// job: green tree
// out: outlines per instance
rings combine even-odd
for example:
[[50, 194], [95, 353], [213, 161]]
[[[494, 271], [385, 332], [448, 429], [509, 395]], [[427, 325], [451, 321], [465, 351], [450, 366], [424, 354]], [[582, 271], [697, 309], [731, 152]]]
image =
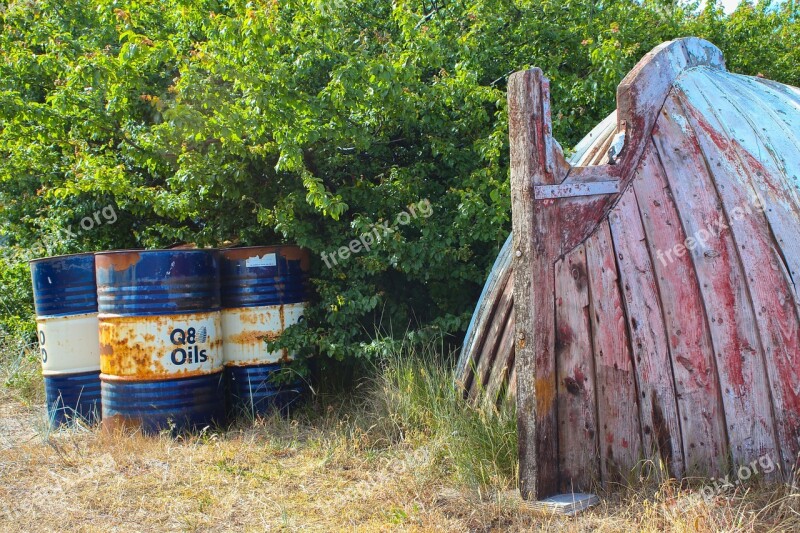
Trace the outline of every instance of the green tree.
[[[36, 255], [140, 246], [297, 243], [317, 254], [333, 251], [426, 198], [433, 208], [430, 217], [416, 217], [370, 249], [329, 267], [317, 260], [312, 277], [317, 296], [306, 326], [293, 330], [283, 342], [338, 358], [365, 356], [385, 348], [371, 339], [377, 323], [395, 334], [445, 332], [456, 342], [466, 326], [487, 271], [510, 228], [505, 80], [512, 71], [539, 65], [552, 80], [555, 135], [568, 147], [613, 109], [616, 84], [643, 54], [661, 41], [691, 33], [708, 36], [721, 45], [733, 68], [797, 84], [797, 4], [744, 6], [728, 18], [711, 5], [698, 14], [696, 4], [663, 1], [513, 0], [300, 0], [270, 1], [32, 0], [0, 3], [0, 236], [14, 252], [0, 260], [0, 290], [11, 295], [0, 314], [29, 320], [30, 292], [20, 261]], [[74, 236], [63, 231], [103, 206], [113, 206], [119, 221]]]

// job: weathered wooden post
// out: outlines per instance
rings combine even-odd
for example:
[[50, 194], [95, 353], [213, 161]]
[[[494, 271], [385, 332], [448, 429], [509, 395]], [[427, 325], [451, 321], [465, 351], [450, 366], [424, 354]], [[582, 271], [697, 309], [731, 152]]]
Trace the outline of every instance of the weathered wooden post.
[[549, 237], [559, 231], [558, 206], [552, 201], [534, 204], [534, 185], [553, 185], [565, 178], [564, 165], [553, 161], [553, 149], [550, 131], [548, 83], [539, 68], [515, 73], [510, 77], [508, 88], [513, 240], [514, 308], [516, 319], [516, 364], [518, 380], [518, 424], [520, 467], [520, 488], [525, 498], [536, 498], [538, 494], [554, 492], [558, 485], [558, 459], [557, 455], [555, 341], [553, 328], [540, 322], [547, 316], [534, 310], [554, 308], [554, 293], [553, 278], [548, 271], [549, 260], [557, 256], [557, 240]]
[[[509, 124], [511, 168], [515, 334], [518, 426], [520, 463], [520, 489], [525, 499], [535, 499], [569, 489], [574, 483], [587, 487], [599, 476], [586, 457], [598, 457], [597, 422], [592, 404], [594, 395], [593, 375], [588, 316], [587, 274], [583, 247], [566, 263], [560, 262], [555, 274], [556, 262], [585, 239], [607, 209], [611, 195], [619, 192], [619, 168], [614, 166], [572, 167], [565, 160], [561, 147], [552, 136], [549, 83], [538, 68], [512, 74], [509, 80]], [[559, 364], [583, 366], [586, 379], [580, 383], [567, 380], [559, 383], [556, 378]], [[556, 305], [557, 283], [577, 284], [578, 298]], [[570, 457], [559, 457], [559, 434], [573, 442], [583, 442], [584, 446], [570, 446]], [[566, 329], [560, 337], [554, 321], [558, 314]], [[558, 416], [560, 409], [572, 420], [559, 426]], [[567, 340], [579, 329], [583, 343]], [[565, 468], [570, 478], [561, 484], [560, 473]], [[573, 389], [571, 394], [559, 394], [559, 388]], [[563, 396], [562, 405], [556, 400]]]

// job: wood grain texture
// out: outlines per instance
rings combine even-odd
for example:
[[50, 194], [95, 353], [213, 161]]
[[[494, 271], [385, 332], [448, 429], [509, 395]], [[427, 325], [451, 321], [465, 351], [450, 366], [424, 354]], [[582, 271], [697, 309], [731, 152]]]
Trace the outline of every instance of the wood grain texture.
[[740, 263], [735, 243], [727, 229], [728, 219], [721, 207], [706, 162], [687, 125], [683, 113], [675, 99], [671, 96], [657, 125], [654, 138], [667, 182], [679, 208], [679, 214], [685, 233], [699, 241], [695, 250], [690, 252], [700, 287], [718, 367], [731, 455], [735, 464], [744, 464], [765, 454], [776, 452], [769, 390], [764, 367], [763, 353], [757, 331], [754, 312], [748, 293], [748, 281]]
[[685, 471], [684, 455], [670, 357], [656, 282], [649, 254], [646, 247], [644, 230], [639, 215], [639, 210], [633, 189], [629, 188], [610, 215], [609, 220], [620, 278], [637, 380], [645, 455], [663, 464], [668, 473], [675, 477], [681, 477]]
[[[610, 483], [629, 476], [642, 456], [662, 462], [671, 476], [719, 476], [732, 466], [747, 464], [769, 454], [787, 471], [795, 465], [800, 449], [800, 139], [800, 89], [726, 73], [720, 50], [703, 40], [688, 38], [658, 46], [619, 84], [617, 128], [602, 124], [594, 141], [581, 143], [578, 159], [589, 166], [571, 167], [552, 138], [548, 82], [537, 69], [514, 74], [509, 80], [509, 115], [513, 236], [507, 282], [495, 281], [492, 304], [481, 304], [485, 317], [475, 325], [479, 345], [475, 386], [486, 388], [485, 407], [496, 405], [509, 375], [508, 394], [517, 393], [521, 491], [525, 498], [542, 498], [561, 490], [589, 487], [595, 479]], [[616, 128], [627, 133], [617, 164], [608, 165], [607, 149]], [[599, 191], [597, 183], [618, 179], [620, 193], [580, 195]], [[584, 266], [583, 286], [572, 274]], [[538, 200], [532, 196], [536, 185], [544, 185]], [[601, 193], [615, 190], [606, 182]]]
[[[511, 272], [511, 254], [512, 238], [510, 234], [499, 253], [487, 279], [470, 323], [456, 367], [455, 380], [458, 386], [468, 392], [472, 384], [475, 369], [480, 359], [485, 340], [492, 323], [498, 319], [496, 315], [498, 301], [507, 283], [513, 283]], [[513, 311], [506, 325], [506, 333], [502, 334], [503, 338], [489, 370], [488, 383], [484, 383], [487, 396], [494, 398], [499, 394], [511, 394], [516, 387], [509, 387], [509, 380], [514, 362], [514, 350], [513, 341], [515, 324]], [[586, 164], [592, 158], [589, 152], [594, 153], [613, 136], [617, 124], [616, 111], [614, 111], [579, 142], [569, 160], [570, 164], [577, 165]], [[580, 175], [581, 168], [574, 168], [569, 172], [574, 176]], [[585, 177], [585, 181], [591, 181], [591, 177]]]
[[631, 478], [642, 454], [640, 419], [631, 351], [611, 235], [608, 223], [604, 222], [585, 244], [590, 297], [590, 313], [593, 335], [593, 350], [595, 359], [596, 393], [601, 478], [604, 483], [625, 481]]
[[721, 52], [717, 47], [705, 40], [690, 37], [666, 42], [658, 46], [644, 56], [622, 81], [617, 89], [618, 131], [626, 131], [626, 143], [619, 165], [630, 169], [637, 165], [649, 140], [652, 129], [658, 117], [659, 111], [678, 76], [688, 68], [703, 65], [709, 68], [724, 70], [724, 60]]
[[594, 359], [589, 312], [589, 286], [585, 250], [582, 244], [555, 263], [555, 280], [556, 302], [555, 312], [558, 409], [560, 483], [562, 492], [579, 492], [590, 491], [594, 485], [600, 481], [598, 457]]
[[559, 479], [557, 449], [555, 341], [554, 328], [554, 282], [551, 259], [556, 257], [556, 241], [547, 237], [559, 227], [559, 211], [553, 199], [534, 203], [532, 187], [536, 184], [556, 184], [564, 178], [547, 173], [546, 152], [544, 135], [546, 118], [542, 104], [542, 86], [547, 83], [539, 69], [511, 74], [508, 90], [513, 242], [514, 304], [516, 336], [515, 362], [517, 377], [517, 402], [520, 490], [525, 499], [538, 499], [556, 493]]
[[479, 298], [478, 303], [466, 333], [464, 343], [456, 366], [455, 379], [459, 387], [468, 393], [472, 385], [475, 370], [479, 362], [481, 352], [489, 329], [496, 318], [495, 314], [499, 300], [508, 283], [512, 283], [511, 266], [511, 235], [509, 235], [499, 253], [497, 257]]
[[[731, 157], [737, 157], [742, 163], [754, 197], [758, 194], [759, 204], [769, 208], [764, 211], [790, 277], [796, 301], [800, 304], [800, 226], [797, 222], [800, 218], [800, 136], [800, 107], [777, 92], [747, 78], [730, 76], [722, 78], [711, 72], [704, 72], [688, 83], [686, 89], [691, 95], [708, 103], [707, 95], [724, 91], [729, 94], [729, 98], [718, 99], [705, 112], [714, 111], [709, 121], [719, 123], [723, 133], [729, 134], [733, 142], [729, 143]], [[717, 121], [720, 116], [725, 118], [724, 126]], [[686, 94], [683, 100], [691, 100], [690, 94]], [[765, 119], [771, 127], [764, 127]]]
[[651, 143], [647, 148], [633, 184], [657, 281], [671, 358], [688, 473], [716, 477], [727, 470], [727, 437], [715, 359], [705, 314], [704, 302], [701, 295], [691, 256], [683, 250], [676, 254], [664, 255], [677, 247], [684, 247], [687, 238], [654, 148]]
[[[757, 332], [760, 343], [758, 352], [762, 351], [772, 399], [778, 447], [785, 473], [794, 467], [800, 450], [800, 367], [797, 362], [800, 355], [800, 335], [796, 304], [790, 276], [771, 227], [770, 210], [774, 213], [779, 209], [770, 206], [777, 199], [771, 195], [763, 197], [767, 204], [763, 210], [752, 202], [752, 195], [765, 175], [763, 168], [740, 148], [735, 140], [726, 140], [720, 147], [719, 126], [715, 113], [699, 111], [694, 105], [702, 105], [703, 100], [696, 94], [689, 96], [684, 92], [683, 99], [672, 101], [668, 112], [680, 113], [688, 119], [687, 143], [694, 144], [709, 168], [713, 169], [715, 191], [719, 197], [718, 201], [726, 215], [724, 231], [733, 245], [736, 260], [740, 262], [747, 296], [751, 303], [752, 322], [747, 325]], [[754, 350], [748, 346], [741, 349], [742, 358], [751, 357]], [[757, 398], [760, 392], [753, 390], [752, 397]], [[746, 138], [740, 129], [739, 139]]]
[[493, 314], [494, 319], [486, 327], [483, 340], [471, 385], [469, 389], [469, 398], [473, 400], [484, 393], [492, 371], [499, 345], [503, 342], [502, 334], [506, 330], [506, 326], [513, 309], [513, 284], [507, 282], [497, 301], [497, 306]]
[[[508, 382], [510, 374], [514, 364], [514, 346], [515, 320], [513, 310], [505, 322], [504, 328], [489, 378], [485, 387], [485, 394], [481, 402], [484, 407], [490, 411], [497, 407], [504, 401], [508, 391]], [[508, 286], [508, 290], [513, 291], [513, 284], [509, 281]]]

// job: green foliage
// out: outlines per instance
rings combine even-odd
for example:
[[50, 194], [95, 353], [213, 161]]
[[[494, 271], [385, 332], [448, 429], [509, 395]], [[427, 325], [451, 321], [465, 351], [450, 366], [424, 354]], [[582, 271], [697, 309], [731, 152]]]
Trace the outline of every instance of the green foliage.
[[22, 251], [16, 248], [5, 248], [0, 251], [0, 347], [6, 338], [23, 341], [27, 339], [35, 339], [35, 326], [31, 319], [33, 312], [31, 283], [25, 255]]
[[[317, 299], [304, 324], [282, 342], [340, 359], [380, 353], [386, 349], [367, 335], [379, 322], [401, 334], [412, 328], [419, 336], [463, 333], [487, 271], [510, 228], [506, 97], [504, 84], [512, 71], [536, 65], [551, 77], [555, 131], [564, 146], [570, 146], [613, 109], [616, 84], [644, 53], [663, 40], [694, 33], [721, 44], [732, 68], [798, 85], [798, 3], [745, 5], [728, 18], [711, 4], [703, 12], [675, 1], [503, 0], [353, 0], [255, 0], [76, 0], [0, 1], [0, 238], [17, 251], [0, 259], [0, 283], [4, 292], [3, 325], [30, 320], [30, 291], [20, 262], [29, 256], [124, 247], [161, 247], [186, 242], [200, 245], [298, 243], [318, 254], [335, 250], [425, 198], [432, 202], [432, 216], [416, 218], [373, 246], [328, 269], [318, 260], [313, 275]], [[105, 206], [113, 206], [119, 220], [74, 234], [63, 231]]]

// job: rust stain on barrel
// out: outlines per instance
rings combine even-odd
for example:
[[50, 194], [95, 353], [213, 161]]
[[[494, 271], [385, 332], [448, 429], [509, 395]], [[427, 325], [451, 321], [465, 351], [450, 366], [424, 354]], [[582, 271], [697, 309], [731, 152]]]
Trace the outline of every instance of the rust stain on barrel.
[[228, 342], [243, 345], [256, 346], [267, 341], [274, 341], [280, 337], [280, 332], [258, 331], [251, 330], [232, 335], [228, 338]]
[[106, 254], [102, 253], [96, 255], [95, 260], [97, 269], [112, 269], [115, 271], [121, 271], [126, 270], [135, 265], [139, 262], [141, 254], [138, 252], [115, 252]]

